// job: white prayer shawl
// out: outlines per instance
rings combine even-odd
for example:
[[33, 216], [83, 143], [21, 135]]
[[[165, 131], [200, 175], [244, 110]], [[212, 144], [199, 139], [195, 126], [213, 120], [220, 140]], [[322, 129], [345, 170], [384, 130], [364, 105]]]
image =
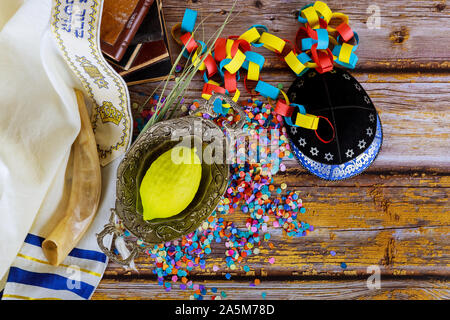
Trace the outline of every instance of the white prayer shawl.
[[[59, 52], [50, 30], [52, 0], [0, 0], [0, 210], [0, 280], [11, 267], [3, 295], [3, 299], [39, 299], [43, 298], [86, 299], [90, 298], [104, 271], [107, 261], [106, 256], [99, 250], [95, 236], [107, 222], [115, 199], [115, 176], [117, 167], [122, 157], [117, 152], [102, 169], [102, 197], [97, 217], [84, 237], [60, 267], [50, 266], [43, 255], [40, 243], [48, 235], [63, 213], [68, 200], [63, 195], [66, 174], [70, 171], [70, 151], [80, 129], [80, 118], [73, 88], [86, 89], [85, 83], [80, 83]], [[125, 85], [125, 97], [128, 108], [122, 110], [125, 127], [120, 129], [128, 136], [123, 149], [128, 148], [131, 135], [128, 92]], [[80, 275], [81, 288], [71, 288], [64, 283], [74, 275]], [[56, 283], [54, 288], [47, 283]]]

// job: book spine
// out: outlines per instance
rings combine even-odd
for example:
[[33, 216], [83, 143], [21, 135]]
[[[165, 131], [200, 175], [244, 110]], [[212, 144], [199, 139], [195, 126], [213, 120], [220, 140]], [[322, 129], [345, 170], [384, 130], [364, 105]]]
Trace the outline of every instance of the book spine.
[[144, 19], [154, 1], [155, 0], [142, 0], [143, 2], [142, 6], [138, 6], [138, 9], [133, 14], [127, 24], [126, 28], [131, 30], [122, 41], [120, 46], [117, 51], [116, 55], [116, 59], [119, 60], [122, 58], [134, 37], [138, 30], [140, 25]]

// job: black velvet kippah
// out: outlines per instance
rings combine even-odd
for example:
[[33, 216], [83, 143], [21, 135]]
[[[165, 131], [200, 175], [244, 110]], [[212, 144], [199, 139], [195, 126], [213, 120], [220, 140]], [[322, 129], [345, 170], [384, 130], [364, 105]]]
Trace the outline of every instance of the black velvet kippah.
[[[357, 80], [346, 71], [339, 68], [336, 68], [329, 72], [320, 74], [314, 70], [310, 70], [294, 82], [288, 92], [291, 103], [296, 103], [305, 107], [306, 113], [321, 117], [316, 131], [286, 124], [288, 135], [298, 158], [299, 153], [303, 159], [298, 159], [303, 163], [305, 159], [314, 164], [329, 165], [331, 170], [336, 166], [342, 165], [363, 157], [367, 160], [361, 167], [358, 173], [370, 165], [378, 153], [382, 138], [381, 127], [377, 112], [370, 98]], [[321, 177], [327, 179], [338, 180], [338, 177], [332, 178], [332, 173]], [[290, 119], [295, 123], [296, 113]], [[355, 174], [349, 174], [342, 178], [347, 178]], [[374, 143], [380, 144], [376, 149]], [[328, 144], [323, 141], [332, 140]]]

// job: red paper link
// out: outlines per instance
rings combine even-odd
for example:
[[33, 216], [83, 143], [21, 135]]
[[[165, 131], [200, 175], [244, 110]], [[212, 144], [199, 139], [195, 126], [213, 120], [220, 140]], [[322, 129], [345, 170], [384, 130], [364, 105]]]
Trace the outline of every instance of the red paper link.
[[[259, 94], [259, 93], [255, 91], [256, 86], [250, 90], [247, 86], [247, 81], [251, 81], [253, 80], [248, 80], [247, 77], [247, 75], [245, 75], [244, 80], [244, 88], [246, 89], [247, 93], [251, 95], [252, 97], [260, 95]], [[257, 83], [259, 81], [253, 81]]]
[[354, 35], [353, 31], [348, 24], [344, 23], [343, 23], [336, 27], [336, 30], [342, 38], [344, 42], [347, 42], [352, 39]]
[[332, 128], [333, 134], [332, 138], [329, 140], [325, 140], [320, 137], [317, 131], [317, 128], [315, 131], [316, 137], [322, 142], [326, 144], [327, 144], [333, 141], [335, 137], [335, 129], [333, 125], [330, 120], [326, 117], [322, 116], [318, 116], [318, 118], [322, 118], [327, 121], [331, 128]]
[[235, 40], [231, 48], [231, 49], [230, 53], [232, 57], [234, 57], [239, 49], [244, 53], [251, 50], [250, 44], [245, 40], [243, 39], [239, 40]]
[[331, 51], [328, 47], [326, 50], [317, 50], [317, 43], [312, 46], [311, 51], [312, 56], [313, 60], [317, 65], [316, 71], [320, 73], [324, 73], [332, 70], [333, 68], [333, 56]]
[[219, 86], [213, 84], [207, 83], [205, 83], [202, 94], [205, 94], [212, 95], [213, 93], [217, 93], [226, 94], [226, 90], [223, 88]]
[[204, 61], [206, 67], [207, 73], [209, 78], [216, 74], [218, 72], [218, 68], [216, 63], [214, 59], [211, 54], [208, 54]]
[[286, 42], [286, 44], [284, 47], [283, 52], [280, 53], [276, 52], [276, 54], [280, 59], [280, 60], [284, 61], [284, 58], [288, 55], [290, 51], [294, 51], [295, 54], [295, 49], [291, 41], [287, 39], [284, 39], [282, 40]]
[[232, 74], [228, 71], [225, 71], [224, 73], [224, 77], [225, 89], [229, 91], [228, 92], [232, 93], [236, 91], [237, 89], [237, 74]]
[[180, 39], [183, 43], [189, 53], [190, 53], [197, 49], [198, 48], [198, 44], [196, 42], [192, 37], [191, 39], [191, 33], [184, 33], [180, 38]]
[[218, 38], [216, 42], [215, 43], [214, 57], [217, 62], [219, 62], [225, 59], [227, 55], [226, 51], [226, 47], [227, 39], [225, 38]]
[[294, 109], [294, 107], [287, 105], [286, 101], [281, 99], [280, 98], [277, 102], [277, 103], [274, 110], [276, 113], [285, 117], [291, 117], [293, 113]]

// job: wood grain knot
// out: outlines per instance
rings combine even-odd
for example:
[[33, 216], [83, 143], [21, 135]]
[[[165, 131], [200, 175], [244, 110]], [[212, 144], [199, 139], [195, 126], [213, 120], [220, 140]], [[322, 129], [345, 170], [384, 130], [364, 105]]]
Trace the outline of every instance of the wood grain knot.
[[255, 7], [259, 9], [261, 9], [263, 7], [263, 3], [259, 0], [256, 0], [254, 3]]
[[435, 7], [438, 12], [443, 12], [441, 11], [445, 10], [446, 6], [445, 2], [440, 2], [442, 3], [437, 4]]
[[385, 266], [389, 266], [393, 265], [395, 253], [395, 240], [392, 238], [390, 238], [385, 249], [385, 253], [384, 256], [382, 260], [382, 264]]
[[390, 34], [390, 39], [392, 43], [397, 44], [402, 44], [408, 40], [409, 38], [409, 31], [407, 27], [402, 26], [399, 30], [392, 31]]

